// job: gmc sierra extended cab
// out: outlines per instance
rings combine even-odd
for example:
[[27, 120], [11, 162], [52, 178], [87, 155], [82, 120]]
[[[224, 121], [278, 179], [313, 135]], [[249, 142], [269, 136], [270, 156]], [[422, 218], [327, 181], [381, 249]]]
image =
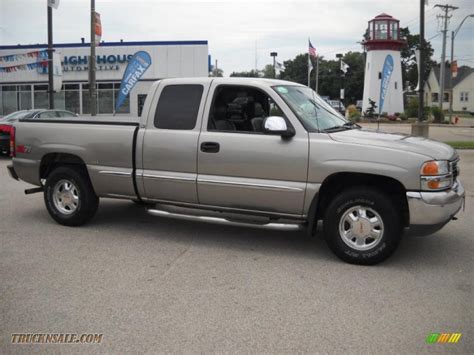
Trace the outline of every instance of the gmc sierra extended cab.
[[463, 205], [465, 192], [458, 178], [458, 154], [451, 147], [429, 139], [364, 130], [346, 120], [308, 87], [286, 81], [259, 79], [192, 78], [188, 79], [166, 79], [154, 83], [147, 97], [141, 118], [101, 118], [62, 120], [20, 120], [11, 131], [12, 164], [9, 169], [11, 176], [37, 186], [26, 193], [43, 191], [47, 211], [58, 223], [69, 226], [83, 225], [95, 215], [100, 198], [129, 199], [145, 206], [149, 213], [159, 216], [270, 228], [288, 229], [304, 227], [313, 232], [319, 220], [323, 222], [323, 234], [331, 250], [344, 261], [359, 264], [375, 264], [389, 257], [394, 252], [403, 234], [420, 235], [434, 233], [453, 218]]

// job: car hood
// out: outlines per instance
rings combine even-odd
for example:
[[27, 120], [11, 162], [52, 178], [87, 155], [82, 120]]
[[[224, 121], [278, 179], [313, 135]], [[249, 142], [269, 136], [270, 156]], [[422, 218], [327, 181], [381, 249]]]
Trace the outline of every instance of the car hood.
[[456, 151], [450, 146], [440, 142], [425, 138], [412, 136], [400, 133], [389, 133], [372, 130], [358, 129], [350, 129], [350, 130], [335, 132], [329, 134], [332, 139], [339, 142], [374, 146], [411, 152], [427, 156], [437, 160], [452, 160], [456, 155]]

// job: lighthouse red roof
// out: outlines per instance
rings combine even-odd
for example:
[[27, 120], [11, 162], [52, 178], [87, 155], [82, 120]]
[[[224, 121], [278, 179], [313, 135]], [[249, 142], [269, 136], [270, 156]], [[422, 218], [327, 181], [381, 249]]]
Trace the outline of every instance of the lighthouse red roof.
[[373, 19], [381, 20], [385, 20], [385, 19], [389, 20], [393, 20], [398, 21], [398, 20], [394, 18], [394, 17], [390, 15], [385, 13], [382, 13], [378, 15]]
[[363, 44], [368, 51], [373, 50], [400, 50], [406, 43], [404, 39], [400, 38], [399, 20], [386, 13], [381, 13], [369, 21]]

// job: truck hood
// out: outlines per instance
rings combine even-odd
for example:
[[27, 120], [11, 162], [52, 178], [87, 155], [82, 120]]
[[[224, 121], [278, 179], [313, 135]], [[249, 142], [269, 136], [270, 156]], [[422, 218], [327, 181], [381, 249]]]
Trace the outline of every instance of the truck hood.
[[335, 132], [329, 134], [332, 139], [339, 142], [374, 146], [403, 151], [407, 151], [427, 156], [437, 160], [451, 160], [456, 156], [456, 152], [452, 147], [440, 142], [425, 138], [412, 136], [400, 133], [389, 133], [372, 130], [358, 129], [350, 129], [350, 130]]

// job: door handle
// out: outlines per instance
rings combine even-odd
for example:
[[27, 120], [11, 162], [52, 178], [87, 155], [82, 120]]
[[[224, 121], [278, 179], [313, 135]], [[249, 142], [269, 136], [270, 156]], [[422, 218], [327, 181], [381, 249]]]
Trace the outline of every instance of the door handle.
[[219, 143], [213, 142], [203, 142], [200, 147], [200, 148], [202, 152], [211, 153], [215, 153], [219, 152], [220, 147]]

